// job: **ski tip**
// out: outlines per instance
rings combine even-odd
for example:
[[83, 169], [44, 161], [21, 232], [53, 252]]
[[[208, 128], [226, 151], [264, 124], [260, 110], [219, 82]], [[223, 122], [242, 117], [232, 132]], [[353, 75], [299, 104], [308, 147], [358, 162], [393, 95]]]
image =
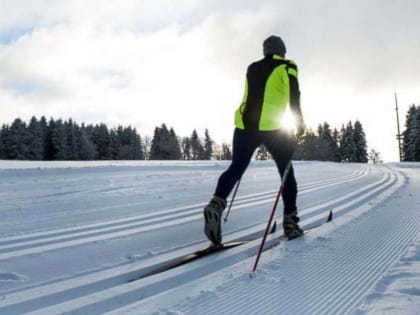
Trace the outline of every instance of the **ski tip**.
[[327, 220], [327, 222], [331, 222], [333, 218], [333, 212], [334, 211], [330, 210]]

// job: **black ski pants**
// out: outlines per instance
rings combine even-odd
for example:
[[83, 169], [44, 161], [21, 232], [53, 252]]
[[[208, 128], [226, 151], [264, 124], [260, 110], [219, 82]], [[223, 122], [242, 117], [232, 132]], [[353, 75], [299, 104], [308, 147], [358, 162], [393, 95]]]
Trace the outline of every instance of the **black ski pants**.
[[[266, 131], [249, 131], [236, 128], [234, 132], [233, 141], [232, 161], [229, 167], [219, 178], [214, 195], [226, 199], [229, 195], [237, 182], [242, 176], [249, 164], [253, 154], [260, 144], [264, 144], [272, 156], [275, 162], [280, 175], [283, 176], [287, 164], [293, 155], [294, 147], [294, 140], [289, 134], [282, 130]], [[296, 204], [297, 190], [297, 185], [294, 174], [293, 168], [291, 166], [283, 189], [282, 196], [284, 207], [284, 214], [290, 214], [297, 210]]]

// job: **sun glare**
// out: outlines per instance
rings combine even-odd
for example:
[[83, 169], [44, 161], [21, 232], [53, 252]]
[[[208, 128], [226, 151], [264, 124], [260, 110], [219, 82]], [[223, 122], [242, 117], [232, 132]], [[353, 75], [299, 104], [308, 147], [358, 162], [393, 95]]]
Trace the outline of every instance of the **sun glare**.
[[287, 108], [281, 119], [281, 122], [282, 128], [286, 130], [291, 132], [295, 132], [296, 130], [295, 121], [294, 117], [289, 108]]

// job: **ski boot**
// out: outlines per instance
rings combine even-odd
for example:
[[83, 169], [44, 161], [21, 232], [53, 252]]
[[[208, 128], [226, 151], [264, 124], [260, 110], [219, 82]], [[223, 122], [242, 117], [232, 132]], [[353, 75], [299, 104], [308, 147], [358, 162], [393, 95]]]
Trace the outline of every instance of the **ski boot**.
[[298, 226], [299, 218], [296, 211], [292, 212], [294, 213], [288, 214], [284, 214], [283, 221], [283, 225], [284, 233], [288, 240], [291, 240], [298, 237], [303, 235], [304, 231]]
[[226, 206], [226, 200], [220, 197], [214, 196], [210, 201], [208, 205], [204, 209], [204, 216], [205, 222], [204, 231], [208, 239], [216, 246], [220, 246], [222, 242], [221, 224], [222, 214]]

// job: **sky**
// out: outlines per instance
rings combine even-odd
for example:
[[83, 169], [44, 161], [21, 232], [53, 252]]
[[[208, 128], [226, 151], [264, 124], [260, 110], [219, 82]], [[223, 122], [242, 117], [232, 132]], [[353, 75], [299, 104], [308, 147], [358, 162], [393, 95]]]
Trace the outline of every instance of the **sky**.
[[360, 120], [367, 137], [368, 149], [379, 151], [384, 161], [398, 161], [397, 130], [394, 92], [398, 95], [401, 130], [404, 130], [405, 116], [410, 105], [420, 105], [420, 21], [419, 17], [420, 3], [416, 0], [394, 1], [372, 0], [321, 0], [315, 1], [293, 0], [234, 0], [230, 1], [212, 0], [123, 0], [119, 1], [79, 0], [0, 0], [0, 109], [0, 124], [9, 124], [18, 117], [28, 121], [33, 116], [72, 119], [80, 123], [106, 123], [110, 128], [120, 125], [136, 127], [142, 137], [153, 135], [154, 128], [164, 123], [175, 130], [178, 136], [189, 136], [195, 128], [203, 137], [206, 127], [216, 142], [230, 142], [233, 131], [233, 114], [242, 99], [246, 69], [249, 64], [262, 58], [262, 41], [272, 34], [283, 37], [287, 48], [287, 57], [298, 64], [303, 116], [308, 128], [315, 130], [320, 123], [327, 122], [337, 130], [350, 121]]

